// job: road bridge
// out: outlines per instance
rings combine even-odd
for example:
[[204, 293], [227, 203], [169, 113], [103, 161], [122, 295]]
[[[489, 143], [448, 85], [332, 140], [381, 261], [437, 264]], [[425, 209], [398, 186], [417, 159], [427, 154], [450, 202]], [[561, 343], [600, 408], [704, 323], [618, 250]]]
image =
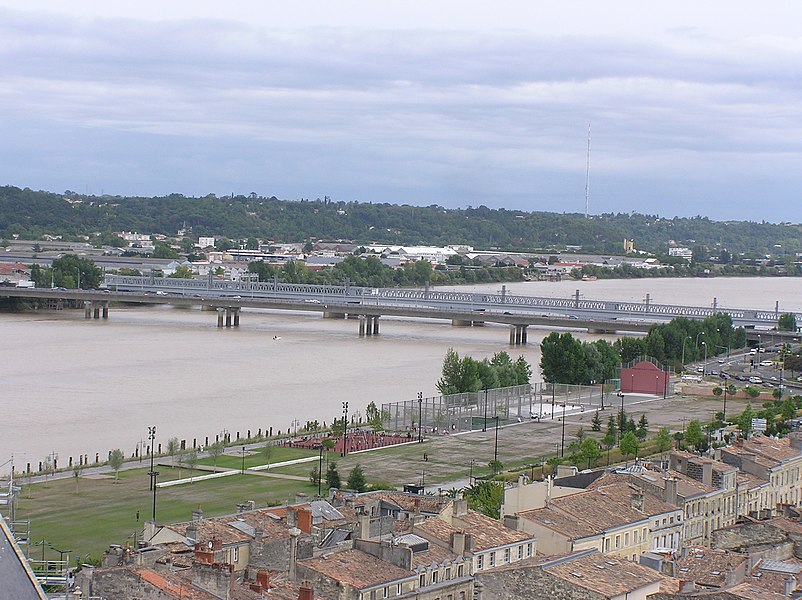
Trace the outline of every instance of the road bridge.
[[[646, 332], [654, 325], [679, 317], [700, 320], [721, 312], [729, 314], [735, 326], [745, 327], [751, 340], [773, 329], [780, 315], [779, 306], [773, 311], [711, 307], [654, 304], [647, 299], [644, 303], [585, 299], [577, 293], [569, 298], [540, 297], [509, 295], [503, 286], [500, 294], [438, 291], [430, 289], [370, 288], [349, 285], [339, 286], [250, 281], [223, 281], [212, 278], [187, 279], [106, 275], [104, 290], [78, 290], [0, 287], [0, 296], [73, 300], [85, 302], [85, 318], [108, 318], [109, 302], [117, 302], [187, 306], [199, 305], [217, 311], [218, 327], [235, 327], [239, 325], [241, 308], [318, 312], [329, 318], [356, 318], [359, 322], [359, 335], [366, 336], [379, 335], [379, 319], [383, 316], [449, 320], [456, 326], [480, 326], [491, 322], [510, 326], [510, 345], [527, 344], [527, 327], [586, 329], [593, 333]], [[787, 334], [773, 331], [779, 341]], [[797, 321], [802, 323], [802, 314], [796, 314]]]

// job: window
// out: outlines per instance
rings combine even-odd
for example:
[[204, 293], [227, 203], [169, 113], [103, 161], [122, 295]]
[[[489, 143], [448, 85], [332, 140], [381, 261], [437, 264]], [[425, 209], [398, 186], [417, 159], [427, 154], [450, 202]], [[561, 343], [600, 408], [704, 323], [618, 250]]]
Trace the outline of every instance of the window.
[[401, 595], [402, 593], [402, 585], [400, 582], [398, 585], [397, 583], [396, 594], [397, 595]]
[[521, 545], [522, 546], [518, 546], [518, 558], [520, 561], [523, 557], [523, 551], [524, 547]]
[[383, 590], [383, 598], [388, 598], [389, 596], [389, 589], [388, 587], [384, 587]]
[[504, 563], [506, 564], [510, 562], [511, 554], [511, 552], [509, 548], [506, 548], [504, 552]]
[[233, 549], [232, 558], [234, 563], [238, 562], [239, 556], [239, 547], [234, 547]]
[[464, 569], [463, 565], [459, 564], [458, 567], [457, 571], [458, 577], [462, 577], [464, 573]]
[[624, 547], [629, 546], [629, 539], [630, 537], [628, 531], [624, 536]]
[[445, 578], [446, 580], [450, 580], [452, 576], [452, 571], [451, 567], [447, 567], [445, 573]]
[[527, 546], [527, 557], [531, 557], [532, 555], [533, 546], [532, 543], [528, 543]]
[[432, 571], [431, 576], [431, 580], [433, 584], [438, 582], [438, 571], [434, 570], [436, 571]]
[[618, 549], [621, 547], [621, 537], [620, 535], [616, 535], [615, 540], [615, 548]]
[[604, 550], [605, 552], [609, 552], [610, 550], [610, 539], [608, 538], [606, 538], [604, 542]]
[[489, 565], [491, 568], [495, 566], [496, 562], [495, 558], [496, 558], [495, 552], [491, 552], [489, 556]]
[[370, 600], [376, 600], [376, 591], [374, 590], [370, 592]]
[[426, 584], [426, 577], [425, 573], [423, 574], [421, 574], [419, 578], [419, 587], [424, 587]]
[[484, 555], [479, 555], [478, 558], [478, 570], [479, 570], [483, 569], [484, 563]]

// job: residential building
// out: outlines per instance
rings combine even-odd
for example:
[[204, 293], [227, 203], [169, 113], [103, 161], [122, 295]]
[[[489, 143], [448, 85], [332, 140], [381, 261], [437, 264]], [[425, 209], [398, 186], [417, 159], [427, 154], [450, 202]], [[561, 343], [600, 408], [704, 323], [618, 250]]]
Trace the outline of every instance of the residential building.
[[477, 512], [468, 510], [466, 499], [457, 499], [451, 504], [450, 509], [435, 517], [413, 525], [412, 533], [429, 540], [432, 544], [452, 550], [456, 554], [470, 559], [472, 574], [503, 564], [514, 563], [534, 556], [537, 550], [537, 538], [528, 533], [509, 528], [500, 521]]
[[670, 580], [654, 570], [634, 562], [600, 554], [593, 549], [557, 558], [546, 558], [530, 559], [520, 564], [505, 565], [477, 574], [475, 586], [478, 600], [518, 600], [522, 598], [532, 598], [644, 600], [659, 592], [674, 589]]

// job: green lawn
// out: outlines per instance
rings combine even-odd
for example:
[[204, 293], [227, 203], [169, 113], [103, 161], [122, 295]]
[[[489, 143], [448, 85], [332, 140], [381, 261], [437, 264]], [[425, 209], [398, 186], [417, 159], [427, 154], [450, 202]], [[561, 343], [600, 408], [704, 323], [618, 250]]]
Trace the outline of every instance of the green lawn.
[[[93, 560], [99, 559], [109, 544], [133, 543], [134, 532], [142, 529], [143, 523], [152, 517], [152, 496], [146, 469], [121, 472], [117, 483], [114, 478], [94, 479], [62, 480], [24, 487], [18, 507], [18, 518], [31, 519], [31, 539], [34, 543], [45, 539], [60, 550], [70, 550], [73, 563], [77, 554], [84, 560], [89, 552]], [[253, 500], [257, 507], [269, 506], [294, 498], [298, 491], [313, 495], [318, 491], [307, 482], [276, 479], [245, 475], [235, 475], [227, 477], [157, 490], [157, 522], [164, 523], [190, 520], [193, 509], [201, 505], [206, 516], [217, 516], [236, 512], [236, 504]], [[160, 467], [159, 482], [177, 478], [179, 469]], [[46, 558], [59, 558], [59, 554], [48, 551]], [[181, 469], [181, 476], [189, 476], [188, 469]]]
[[[269, 459], [265, 453], [261, 451], [253, 451], [245, 455], [245, 467], [247, 468], [291, 460], [311, 456], [317, 456], [319, 452], [279, 446], [272, 446]], [[198, 461], [198, 464], [228, 468], [239, 470], [242, 466], [242, 456], [234, 456], [226, 454], [217, 457], [216, 461], [212, 458], [205, 458]]]

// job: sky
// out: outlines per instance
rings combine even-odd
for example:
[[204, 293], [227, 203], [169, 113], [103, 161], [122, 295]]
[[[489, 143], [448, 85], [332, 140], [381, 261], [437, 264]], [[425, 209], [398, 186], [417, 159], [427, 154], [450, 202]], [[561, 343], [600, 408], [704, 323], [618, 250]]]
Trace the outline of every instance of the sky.
[[578, 1], [476, 1], [234, 0], [104, 1], [0, 0], [0, 184], [59, 192], [151, 196], [175, 193], [193, 196], [258, 193], [283, 199], [322, 198], [344, 201], [585, 213], [587, 183], [589, 214], [630, 213], [800, 223], [802, 173], [802, 3], [797, 1]]

